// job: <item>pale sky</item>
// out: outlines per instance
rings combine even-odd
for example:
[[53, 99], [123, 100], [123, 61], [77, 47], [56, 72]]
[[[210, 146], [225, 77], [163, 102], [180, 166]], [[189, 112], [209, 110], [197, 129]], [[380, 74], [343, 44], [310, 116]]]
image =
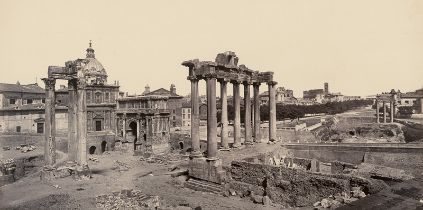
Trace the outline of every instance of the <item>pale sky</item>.
[[[175, 84], [179, 95], [189, 94], [191, 84], [186, 79], [189, 70], [180, 64], [188, 59], [214, 60], [217, 53], [230, 50], [235, 52], [239, 58], [239, 62], [254, 70], [275, 71], [275, 80], [282, 86], [294, 90], [295, 97], [302, 97], [302, 90], [322, 88], [325, 81], [329, 83], [330, 91], [351, 95], [370, 95], [395, 88], [404, 91], [413, 91], [423, 86], [423, 1], [397, 0], [329, 0], [221, 1], [176, 0], [162, 1], [8, 1], [0, 0], [0, 83], [15, 83], [18, 79], [21, 84], [33, 83], [36, 78], [46, 77], [48, 65], [64, 65], [65, 61], [84, 57], [89, 40], [93, 40], [96, 57], [104, 66], [109, 76], [109, 83], [119, 79], [122, 92], [141, 93], [147, 83], [153, 90], [162, 87], [169, 89], [171, 83]], [[261, 91], [268, 89], [262, 84]], [[205, 92], [203, 83], [200, 87]]]

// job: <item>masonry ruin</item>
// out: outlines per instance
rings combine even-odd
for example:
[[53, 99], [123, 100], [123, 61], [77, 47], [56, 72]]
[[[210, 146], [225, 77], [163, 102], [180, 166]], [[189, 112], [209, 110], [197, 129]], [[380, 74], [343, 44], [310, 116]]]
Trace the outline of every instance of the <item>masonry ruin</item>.
[[[222, 106], [221, 119], [222, 126], [221, 133], [221, 150], [229, 151], [228, 136], [227, 91], [227, 82], [233, 83], [233, 100], [235, 111], [233, 148], [237, 148], [241, 147], [241, 131], [240, 108], [240, 92], [239, 88], [240, 84], [244, 84], [245, 124], [245, 145], [261, 142], [260, 127], [260, 110], [259, 89], [260, 83], [267, 83], [269, 92], [269, 143], [276, 141], [276, 116], [275, 87], [277, 83], [273, 79], [273, 72], [264, 72], [254, 71], [248, 68], [244, 65], [238, 65], [238, 58], [234, 52], [227, 52], [218, 54], [214, 62], [210, 61], [200, 61], [196, 59], [182, 62], [182, 65], [189, 68], [189, 76], [186, 78], [191, 81], [191, 108], [192, 112], [191, 123], [191, 143], [192, 149], [189, 170], [189, 174], [191, 177], [216, 183], [222, 183], [225, 173], [222, 168], [222, 163], [217, 156], [218, 143], [217, 138], [216, 81], [220, 82], [221, 92], [221, 102]], [[207, 100], [207, 157], [203, 157], [200, 149], [199, 122], [198, 83], [201, 80], [206, 80]], [[250, 86], [253, 85], [254, 103], [254, 120], [251, 119], [251, 109]]]
[[69, 97], [68, 112], [68, 164], [75, 168], [75, 174], [82, 178], [88, 178], [91, 176], [87, 161], [87, 116], [86, 93], [86, 88], [88, 77], [82, 70], [84, 65], [89, 62], [85, 59], [78, 59], [73, 61], [69, 61], [65, 63], [65, 67], [53, 66], [48, 66], [48, 77], [42, 79], [45, 84], [46, 93], [45, 114], [45, 149], [44, 153], [45, 165], [41, 175], [41, 179], [50, 179], [59, 176], [67, 176], [67, 171], [62, 175], [57, 175], [64, 171], [57, 171], [56, 154], [56, 143], [55, 100], [55, 88], [56, 80], [67, 80], [68, 82]]
[[390, 103], [389, 104], [390, 108], [390, 123], [393, 123], [394, 121], [395, 109], [399, 95], [394, 91], [396, 90], [391, 90], [391, 92], [387, 93], [378, 94], [376, 97], [376, 102], [375, 100], [376, 108], [376, 115], [377, 123], [380, 123], [380, 119], [379, 102], [382, 102], [383, 112], [383, 123], [387, 123], [387, 108], [386, 104]]

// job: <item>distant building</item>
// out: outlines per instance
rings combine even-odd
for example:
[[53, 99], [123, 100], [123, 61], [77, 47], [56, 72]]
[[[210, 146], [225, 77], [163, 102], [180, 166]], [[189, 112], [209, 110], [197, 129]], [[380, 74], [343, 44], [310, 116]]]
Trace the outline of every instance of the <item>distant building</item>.
[[397, 102], [398, 106], [410, 106], [414, 107], [415, 113], [418, 114], [423, 114], [423, 88], [422, 88], [412, 92], [402, 93], [398, 94], [400, 95], [399, 99], [400, 98]]
[[163, 88], [160, 88], [156, 90], [150, 92], [150, 87], [147, 85], [145, 90], [143, 94], [144, 96], [153, 95], [157, 95], [166, 96], [169, 98], [167, 104], [167, 108], [171, 111], [170, 120], [171, 127], [178, 127], [182, 126], [182, 104], [184, 100], [184, 97], [177, 94], [176, 92], [176, 88], [174, 84], [171, 84], [170, 89], [171, 90], [167, 90]]
[[[276, 103], [282, 103], [287, 102], [292, 103], [293, 99], [295, 102], [295, 98], [293, 95], [293, 91], [289, 89], [285, 89], [284, 87], [278, 87], [275, 92], [276, 95], [275, 96]], [[266, 104], [268, 103], [269, 99], [269, 93], [267, 90], [259, 95], [261, 105]]]
[[142, 155], [157, 154], [165, 152], [170, 149], [169, 141], [170, 137], [170, 113], [167, 106], [168, 98], [167, 96], [155, 95], [149, 95], [145, 96], [130, 96], [117, 99], [117, 109], [116, 113], [117, 117], [117, 139], [121, 148], [128, 151], [132, 151], [136, 155]]
[[182, 105], [182, 126], [185, 127], [190, 127], [191, 125], [191, 103], [189, 102], [184, 102]]

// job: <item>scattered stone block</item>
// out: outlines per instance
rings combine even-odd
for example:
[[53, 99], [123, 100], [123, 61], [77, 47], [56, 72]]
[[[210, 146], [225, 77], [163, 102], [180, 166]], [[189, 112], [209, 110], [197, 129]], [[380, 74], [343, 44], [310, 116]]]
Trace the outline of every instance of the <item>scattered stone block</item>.
[[267, 206], [271, 206], [272, 204], [272, 203], [271, 199], [267, 196], [263, 196], [262, 200], [263, 198], [263, 205]]

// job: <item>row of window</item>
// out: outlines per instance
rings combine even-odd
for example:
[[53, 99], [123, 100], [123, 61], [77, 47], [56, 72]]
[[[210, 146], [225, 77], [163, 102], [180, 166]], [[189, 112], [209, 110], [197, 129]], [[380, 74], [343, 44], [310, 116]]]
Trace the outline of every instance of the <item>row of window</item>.
[[182, 118], [185, 119], [191, 119], [191, 114], [184, 114], [186, 113], [182, 114]]
[[[38, 99], [39, 100], [35, 99], [36, 100], [32, 99], [23, 99], [22, 102], [24, 104], [32, 104], [37, 101], [39, 102], [40, 100]], [[9, 99], [9, 104], [13, 105], [16, 104], [17, 100], [18, 99]], [[45, 99], [41, 99], [41, 104], [42, 103], [45, 103]]]

